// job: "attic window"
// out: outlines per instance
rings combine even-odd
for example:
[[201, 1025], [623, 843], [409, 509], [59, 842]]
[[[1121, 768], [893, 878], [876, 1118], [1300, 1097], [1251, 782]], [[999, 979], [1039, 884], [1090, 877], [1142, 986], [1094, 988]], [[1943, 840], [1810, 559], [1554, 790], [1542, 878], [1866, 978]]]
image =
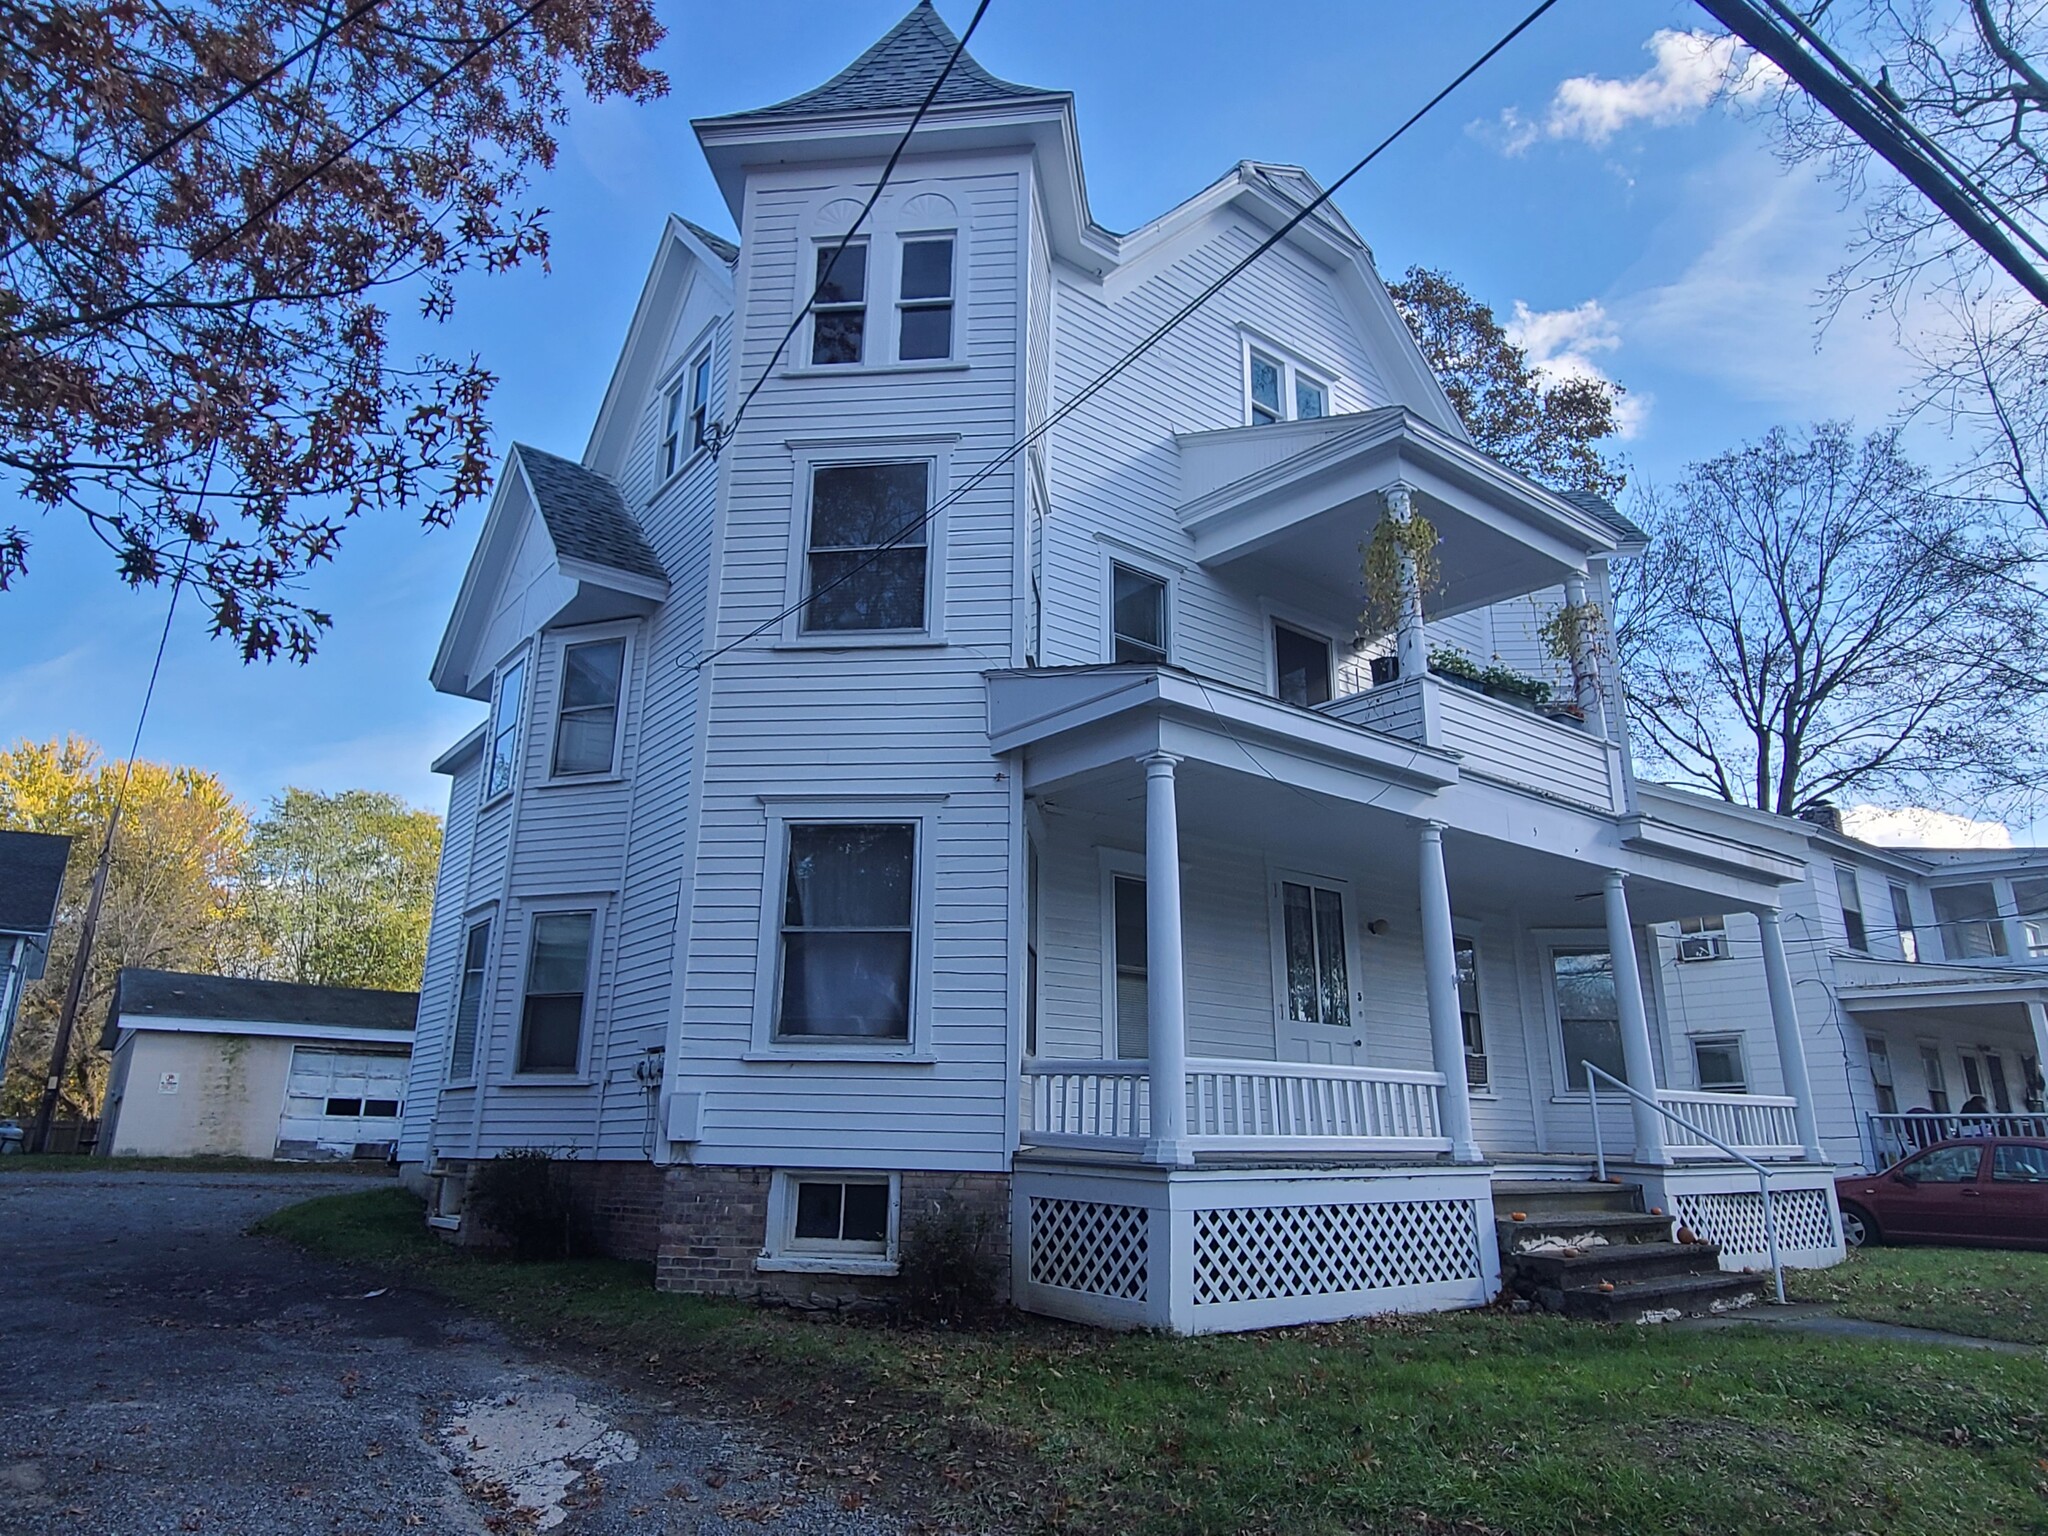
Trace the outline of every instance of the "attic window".
[[1251, 343], [1248, 339], [1245, 345], [1245, 383], [1247, 402], [1247, 424], [1258, 425], [1325, 418], [1330, 412], [1330, 386], [1325, 378], [1277, 349]]
[[817, 290], [813, 308], [813, 341], [811, 362], [815, 365], [855, 365], [862, 362], [866, 311], [868, 245], [865, 241], [852, 241], [841, 250], [836, 240], [818, 248], [816, 260]]

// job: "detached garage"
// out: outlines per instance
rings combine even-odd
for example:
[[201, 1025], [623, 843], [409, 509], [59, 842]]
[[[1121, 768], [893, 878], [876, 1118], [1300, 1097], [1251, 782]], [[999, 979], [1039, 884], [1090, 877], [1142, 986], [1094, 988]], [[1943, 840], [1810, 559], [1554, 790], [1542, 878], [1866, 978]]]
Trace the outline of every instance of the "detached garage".
[[115, 1155], [185, 1156], [215, 1155], [304, 1160], [387, 1157], [397, 1140], [418, 994], [123, 969], [99, 1045], [114, 1058], [99, 1148]]

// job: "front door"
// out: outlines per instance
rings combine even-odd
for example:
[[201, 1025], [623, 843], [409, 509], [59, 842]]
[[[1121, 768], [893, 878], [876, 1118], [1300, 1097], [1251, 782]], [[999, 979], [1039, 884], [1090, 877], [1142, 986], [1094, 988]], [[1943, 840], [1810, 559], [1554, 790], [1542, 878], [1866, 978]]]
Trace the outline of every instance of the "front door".
[[1328, 1065], [1358, 1065], [1364, 1062], [1364, 1041], [1359, 1016], [1362, 993], [1358, 990], [1348, 887], [1342, 883], [1316, 877], [1282, 874], [1275, 878], [1273, 926], [1276, 952], [1276, 1031], [1281, 1059]]

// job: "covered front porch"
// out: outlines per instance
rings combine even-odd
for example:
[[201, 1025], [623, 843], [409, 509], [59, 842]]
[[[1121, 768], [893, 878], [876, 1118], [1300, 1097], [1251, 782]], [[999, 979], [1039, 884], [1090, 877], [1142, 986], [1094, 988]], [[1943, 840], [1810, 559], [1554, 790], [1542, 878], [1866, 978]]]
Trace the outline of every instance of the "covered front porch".
[[[1495, 1285], [1493, 1176], [1589, 1178], [1595, 1129], [1580, 1062], [1588, 1058], [1648, 1092], [1657, 1108], [1609, 1094], [1601, 1110], [1606, 1149], [1660, 1204], [1683, 1195], [1710, 1224], [1720, 1204], [1758, 1201], [1756, 1179], [1731, 1153], [1780, 1166], [1799, 1203], [1823, 1202], [1807, 1233], [1808, 1261], [1839, 1252], [1795, 1027], [1780, 1094], [1713, 1094], [1676, 1081], [1646, 985], [1643, 924], [1767, 903], [1790, 874], [1729, 848], [1687, 864], [1626, 816], [1462, 772], [1461, 757], [1376, 732], [1332, 710], [1305, 710], [1157, 668], [1114, 667], [993, 677], [992, 717], [1022, 748], [1032, 860], [1029, 923], [1035, 974], [1019, 1103], [1017, 1293], [1024, 1305], [1097, 1321], [1207, 1328], [1485, 1302]], [[1130, 1243], [1140, 1211], [1160, 1294], [1145, 1303], [1071, 1283], [1105, 1275], [1088, 1245]], [[1226, 1233], [1248, 1293], [1208, 1302], [1200, 1233]]]

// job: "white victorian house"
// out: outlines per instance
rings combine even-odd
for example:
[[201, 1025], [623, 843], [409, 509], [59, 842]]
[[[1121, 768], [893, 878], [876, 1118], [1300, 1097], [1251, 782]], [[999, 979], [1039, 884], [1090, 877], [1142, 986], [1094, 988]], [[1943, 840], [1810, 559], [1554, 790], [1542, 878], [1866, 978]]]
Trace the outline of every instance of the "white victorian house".
[[[1495, 1183], [1587, 1179], [1597, 1144], [1586, 1062], [1640, 1093], [1604, 1087], [1599, 1144], [1640, 1196], [1720, 1242], [1724, 1265], [1756, 1264], [1765, 1242], [1757, 1177], [1716, 1142], [1768, 1165], [1787, 1261], [1829, 1263], [1841, 1243], [1776, 913], [1806, 871], [1798, 852], [1699, 802], [1637, 791], [1615, 688], [1594, 645], [1553, 659], [1538, 634], [1561, 604], [1606, 603], [1608, 566], [1641, 538], [1603, 502], [1541, 487], [1475, 449], [1392, 305], [1364, 240], [1326, 208], [1022, 452], [1010, 452], [1181, 304], [1318, 194], [1300, 169], [1246, 162], [1135, 233], [1106, 231], [1088, 213], [1071, 96], [1004, 83], [963, 55], [846, 255], [832, 259], [955, 40], [923, 3], [837, 78], [779, 105], [695, 124], [740, 241], [670, 218], [601, 410], [577, 459], [515, 447], [431, 675], [489, 716], [439, 761], [452, 795], [400, 1156], [436, 1184], [435, 1223], [459, 1228], [464, 1168], [514, 1146], [571, 1153], [613, 1246], [656, 1259], [662, 1287], [716, 1291], [884, 1282], [918, 1214], [946, 1201], [988, 1212], [1007, 1237], [1017, 1304], [1082, 1320], [1203, 1330], [1485, 1302], [1496, 1292]], [[1652, 926], [1732, 914], [1754, 923], [1771, 986], [1744, 1025], [1770, 1060], [1768, 1095], [1678, 1079]], [[1442, 576], [1387, 636], [1358, 637], [1362, 547], [1382, 518], [1429, 521]], [[1498, 662], [1547, 677], [1565, 704], [1547, 713], [1446, 674]], [[817, 311], [775, 352], [822, 276]]]

